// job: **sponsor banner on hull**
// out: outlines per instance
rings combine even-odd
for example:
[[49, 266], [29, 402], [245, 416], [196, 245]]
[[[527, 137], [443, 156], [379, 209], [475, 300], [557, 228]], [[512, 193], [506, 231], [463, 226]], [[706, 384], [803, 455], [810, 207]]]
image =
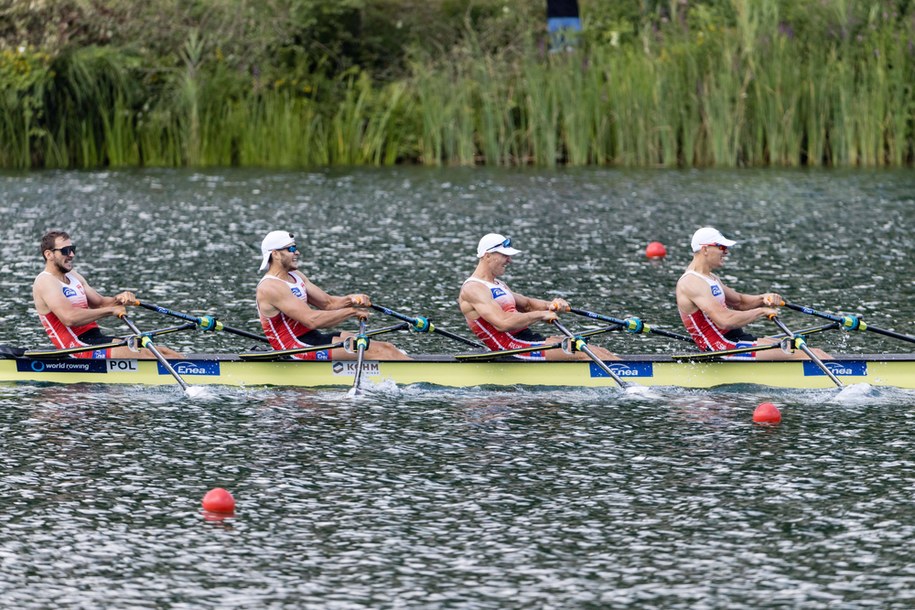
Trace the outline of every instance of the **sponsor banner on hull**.
[[[628, 363], [614, 362], [606, 362], [607, 367], [622, 379], [633, 378], [640, 378], [653, 377], [653, 364], [650, 362], [632, 362]], [[590, 362], [590, 376], [593, 378], [609, 378], [609, 375], [593, 362]]]
[[47, 373], [107, 373], [107, 363], [105, 360], [93, 359], [77, 359], [58, 360], [49, 360], [27, 359], [17, 360], [17, 371], [22, 372]]
[[[839, 377], [844, 376], [848, 377], [855, 376], [867, 376], [867, 361], [844, 361], [840, 362], [824, 361], [823, 363], [835, 376]], [[825, 376], [825, 374], [813, 361], [805, 360], [803, 363], [804, 376]]]
[[[169, 362], [179, 376], [220, 376], [220, 363], [217, 361], [203, 360], [180, 360]], [[157, 361], [157, 367], [159, 375], [171, 375], [171, 373]]]
[[[356, 372], [356, 361], [332, 361], [332, 372], [334, 376], [345, 376], [354, 377]], [[363, 361], [362, 376], [376, 376], [380, 375], [380, 364], [376, 361]]]

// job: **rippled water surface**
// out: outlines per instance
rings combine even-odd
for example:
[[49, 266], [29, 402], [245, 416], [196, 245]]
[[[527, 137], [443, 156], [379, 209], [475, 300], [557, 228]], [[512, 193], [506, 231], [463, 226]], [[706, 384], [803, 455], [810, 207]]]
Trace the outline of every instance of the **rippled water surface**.
[[[915, 473], [915, 392], [881, 388], [852, 393], [774, 390], [749, 385], [707, 391], [659, 389], [644, 397], [603, 390], [465, 389], [383, 386], [355, 399], [338, 390], [212, 388], [189, 400], [173, 388], [22, 385], [0, 385], [0, 607], [604, 608], [908, 608], [915, 605]], [[271, 173], [248, 171], [1, 174], [0, 192], [0, 344], [46, 345], [31, 303], [30, 283], [41, 268], [37, 242], [44, 229], [66, 227], [79, 247], [76, 266], [103, 294], [131, 288], [143, 299], [183, 311], [218, 314], [229, 324], [257, 331], [253, 299], [260, 238], [271, 229], [296, 233], [304, 272], [332, 294], [364, 289], [378, 302], [464, 333], [454, 302], [460, 282], [473, 270], [476, 240], [490, 229], [511, 235], [524, 254], [514, 259], [506, 279], [520, 293], [568, 298], [575, 305], [617, 316], [634, 315], [679, 331], [672, 287], [689, 259], [688, 238], [696, 227], [711, 223], [739, 242], [722, 274], [743, 292], [779, 291], [800, 304], [861, 313], [874, 325], [915, 333], [915, 181], [911, 172], [691, 172], [400, 170]], [[835, 352], [911, 352], [911, 345], [876, 335], [821, 334], [812, 343]], [[167, 342], [186, 351], [242, 350], [250, 346], [230, 336], [188, 332]], [[217, 520], [200, 512], [201, 496], [217, 485], [231, 490], [238, 504], [235, 516]], [[602, 343], [619, 352], [671, 352], [665, 340], [616, 334]], [[395, 340], [410, 351], [461, 351], [438, 337], [399, 334]], [[750, 415], [761, 401], [774, 401], [784, 413], [779, 426], [755, 426]], [[666, 243], [670, 256], [661, 263], [646, 261], [643, 248], [653, 239]], [[172, 323], [140, 310], [135, 321], [145, 329]], [[788, 311], [783, 319], [794, 327], [817, 321]]]

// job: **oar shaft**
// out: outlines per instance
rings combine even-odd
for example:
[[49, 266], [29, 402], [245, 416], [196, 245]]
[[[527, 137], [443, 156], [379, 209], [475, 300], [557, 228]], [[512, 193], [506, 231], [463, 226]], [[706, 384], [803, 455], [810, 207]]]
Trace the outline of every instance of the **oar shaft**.
[[222, 330], [240, 336], [263, 342], [270, 342], [266, 337], [240, 329], [229, 326], [212, 317], [203, 318], [180, 312], [175, 311], [153, 304], [135, 301], [135, 304], [142, 307], [161, 314], [166, 315], [193, 322], [205, 330]]
[[[545, 344], [521, 348], [464, 354], [458, 354], [454, 356], [458, 360], [480, 360], [482, 361], [495, 359], [504, 356], [518, 355], [538, 351], [543, 351], [555, 349], [563, 347], [563, 342], [555, 342], [557, 343]], [[583, 337], [588, 337], [606, 333], [618, 329], [618, 324], [607, 327], [586, 331], [579, 334]]]
[[153, 344], [151, 339], [142, 334], [131, 320], [127, 316], [122, 314], [120, 317], [129, 328], [137, 335], [146, 339], [143, 343], [143, 347], [146, 347], [156, 358], [159, 362], [176, 380], [183, 390], [188, 391], [189, 385], [183, 379], [174, 369], [167, 360]]
[[643, 323], [640, 319], [636, 318], [622, 319], [577, 308], [570, 308], [569, 311], [578, 315], [615, 324], [621, 326], [631, 332], [655, 334], [657, 335], [692, 343], [693, 339], [688, 336], [657, 328]]
[[359, 332], [356, 338], [357, 353], [356, 366], [353, 385], [352, 389], [355, 394], [359, 394], [361, 390], [362, 375], [365, 351], [368, 344], [368, 340], [366, 334], [366, 325], [365, 320], [360, 320], [359, 325]]
[[371, 308], [377, 311], [409, 323], [417, 332], [433, 332], [474, 347], [486, 349], [486, 346], [479, 342], [467, 339], [459, 335], [437, 327], [433, 324], [428, 319], [409, 316], [380, 305], [372, 304]]
[[794, 343], [799, 348], [803, 350], [807, 355], [833, 382], [838, 387], [844, 387], [843, 382], [837, 378], [833, 372], [816, 356], [803, 339], [803, 337], [799, 337], [793, 332], [775, 315], [771, 315], [770, 318]]
[[809, 307], [786, 302], [782, 302], [782, 305], [788, 308], [805, 314], [823, 318], [839, 323], [844, 330], [859, 330], [868, 331], [885, 336], [908, 342], [915, 343], [915, 336], [911, 336], [875, 326], [865, 322], [857, 316], [841, 316], [826, 312], [822, 312]]
[[[342, 347], [346, 344], [344, 340], [339, 342], [322, 345], [261, 352], [251, 352], [238, 354], [242, 360], [266, 360], [323, 350], [330, 350]], [[403, 323], [365, 332], [367, 337], [371, 337], [389, 332], [407, 329], [409, 324]]]
[[[25, 356], [32, 357], [52, 357], [68, 355], [76, 353], [114, 348], [128, 345], [130, 340], [137, 337], [136, 333], [118, 337], [114, 340], [106, 343], [52, 350], [29, 350], [24, 353]], [[197, 326], [191, 322], [177, 326], [145, 332], [144, 335], [150, 337], [185, 330]]]
[[575, 348], [584, 353], [603, 371], [617, 383], [622, 388], [626, 388], [629, 384], [625, 382], [611, 369], [582, 341], [576, 341], [576, 337], [563, 325], [557, 320], [553, 320], [552, 323], [565, 336], [576, 343]]

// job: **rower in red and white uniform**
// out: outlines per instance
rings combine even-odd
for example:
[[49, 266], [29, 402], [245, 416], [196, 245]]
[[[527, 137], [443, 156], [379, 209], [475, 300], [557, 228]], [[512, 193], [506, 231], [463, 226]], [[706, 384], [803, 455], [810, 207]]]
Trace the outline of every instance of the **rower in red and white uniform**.
[[[511, 257], [521, 253], [511, 245], [511, 239], [495, 233], [486, 234], [479, 242], [477, 250], [478, 265], [472, 275], [463, 283], [458, 299], [458, 303], [469, 327], [480, 340], [493, 351], [499, 351], [539, 346], [545, 343], [555, 343], [564, 340], [562, 336], [546, 337], [529, 329], [530, 325], [540, 322], [549, 322], [558, 319], [557, 311], [567, 311], [570, 305], [562, 298], [549, 301], [528, 297], [512, 291], [499, 279], [511, 262]], [[532, 360], [588, 360], [588, 355], [582, 352], [567, 353], [558, 349], [520, 353], [516, 357]], [[588, 346], [601, 360], [619, 360], [616, 356], [602, 347]]]
[[[720, 351], [776, 343], [776, 339], [756, 337], [744, 331], [742, 327], [758, 319], [779, 314], [775, 306], [784, 300], [778, 293], [769, 293], [753, 295], [740, 293], [724, 285], [712, 271], [722, 266], [730, 248], [738, 243], [724, 237], [718, 230], [711, 227], [705, 227], [696, 231], [691, 240], [693, 259], [676, 285], [676, 297], [678, 310], [685, 327], [698, 347], [704, 351]], [[778, 349], [758, 351], [725, 356], [729, 359], [753, 359], [764, 360], [807, 359], [807, 354], [798, 350], [789, 355]], [[813, 348], [818, 357], [827, 359], [831, 357], [821, 350]]]
[[[125, 345], [111, 348], [92, 350], [92, 346], [114, 342], [117, 338], [103, 335], [96, 321], [109, 316], [119, 316], [126, 313], [125, 305], [137, 301], [133, 292], [125, 291], [113, 297], [104, 297], [91, 287], [81, 275], [73, 270], [73, 262], [77, 249], [65, 231], [51, 231], [42, 236], [40, 248], [46, 266], [33, 282], [33, 301], [41, 322], [53, 344], [60, 349], [86, 346], [88, 351], [71, 354], [78, 358], [101, 358], [154, 359], [154, 355], [146, 347], [135, 351]], [[167, 358], [181, 358], [181, 354], [166, 347], [157, 345], [160, 352]]]
[[[267, 271], [257, 285], [256, 304], [260, 320], [266, 336], [274, 349], [281, 350], [333, 344], [353, 335], [353, 333], [336, 331], [324, 332], [317, 330], [334, 326], [350, 318], [365, 319], [368, 315], [366, 308], [371, 306], [371, 299], [366, 294], [352, 294], [344, 296], [332, 296], [314, 284], [298, 270], [299, 253], [293, 235], [286, 231], [272, 231], [261, 241], [262, 261], [260, 271]], [[363, 355], [369, 360], [404, 360], [410, 357], [389, 342], [371, 340]], [[296, 354], [292, 357], [307, 360], [354, 360], [357, 355], [340, 348]]]

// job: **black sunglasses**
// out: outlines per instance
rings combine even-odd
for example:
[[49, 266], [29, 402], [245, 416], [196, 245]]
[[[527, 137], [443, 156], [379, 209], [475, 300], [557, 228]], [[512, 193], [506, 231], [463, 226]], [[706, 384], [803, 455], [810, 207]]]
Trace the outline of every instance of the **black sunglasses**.
[[58, 251], [65, 256], [68, 256], [76, 253], [76, 245], [70, 245], [60, 248], [51, 248], [52, 251]]

